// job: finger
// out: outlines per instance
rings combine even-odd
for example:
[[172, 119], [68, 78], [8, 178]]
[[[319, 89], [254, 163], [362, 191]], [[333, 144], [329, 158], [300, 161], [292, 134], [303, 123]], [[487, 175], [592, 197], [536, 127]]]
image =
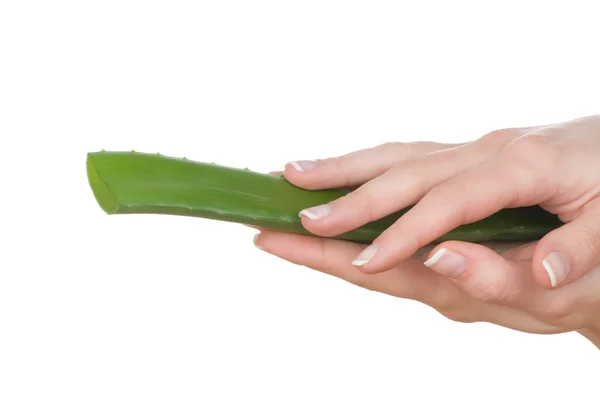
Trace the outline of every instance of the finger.
[[491, 152], [481, 151], [475, 146], [465, 146], [430, 153], [414, 159], [396, 165], [382, 175], [366, 183], [355, 190], [339, 199], [326, 204], [302, 210], [300, 213], [304, 227], [316, 235], [325, 236], [334, 236], [354, 229], [412, 205], [422, 198], [429, 190], [450, 178], [487, 160]]
[[471, 296], [481, 301], [507, 305], [511, 305], [519, 301], [529, 291], [531, 286], [535, 286], [532, 275], [522, 263], [509, 261], [491, 249], [481, 245], [458, 241], [448, 241], [437, 246], [424, 263], [428, 267], [437, 272], [456, 284]]
[[547, 289], [557, 288], [574, 282], [600, 264], [600, 212], [600, 203], [598, 200], [583, 209], [574, 220], [547, 234], [538, 244], [533, 263], [533, 274], [537, 283]]
[[596, 328], [600, 323], [596, 316], [600, 299], [597, 286], [600, 279], [600, 267], [595, 267], [579, 279], [563, 286], [559, 289], [549, 290], [534, 282], [535, 288], [529, 288], [536, 293], [528, 295], [526, 300], [523, 300], [522, 307], [533, 316], [542, 321], [566, 330], [575, 330], [592, 326]]
[[419, 248], [432, 242], [460, 226], [481, 220], [505, 208], [531, 205], [545, 201], [550, 192], [550, 183], [545, 180], [540, 182], [536, 171], [505, 163], [503, 158], [496, 157], [478, 168], [469, 170], [452, 178], [429, 191], [421, 200], [388, 229], [375, 239], [372, 245], [359, 255], [354, 264], [361, 267], [364, 273], [382, 272], [412, 255]]
[[[448, 241], [439, 245], [432, 250], [425, 264], [454, 282], [470, 296], [487, 303], [499, 305], [507, 309], [516, 309], [527, 314], [539, 322], [525, 322], [526, 318], [514, 318], [517, 314], [513, 312], [510, 317], [516, 323], [510, 323], [512, 328], [530, 328], [538, 333], [555, 332], [571, 330], [575, 324], [583, 327], [592, 323], [589, 314], [594, 312], [598, 305], [599, 297], [597, 288], [600, 275], [600, 267], [594, 267], [582, 277], [556, 291], [550, 291], [539, 285], [530, 271], [530, 265], [535, 252], [539, 250], [539, 242], [531, 242], [517, 248], [512, 248], [499, 255], [490, 249], [481, 245], [465, 242]], [[546, 331], [541, 331], [535, 324], [540, 322], [549, 326]], [[510, 322], [509, 318], [495, 318], [503, 322]]]
[[458, 302], [457, 291], [450, 291], [451, 285], [441, 286], [436, 274], [422, 265], [422, 259], [414, 258], [408, 260], [401, 266], [384, 273], [373, 275], [364, 274], [349, 263], [365, 246], [345, 241], [270, 231], [264, 231], [256, 236], [255, 243], [260, 249], [294, 264], [305, 266], [314, 270], [342, 279], [360, 287], [404, 298], [414, 299], [434, 307], [440, 307], [449, 306]]
[[[534, 333], [557, 333], [564, 330], [559, 327], [545, 322], [528, 313], [532, 302], [539, 301], [540, 297], [545, 291], [535, 283], [528, 266], [536, 243], [528, 243], [517, 248], [510, 248], [501, 256], [491, 248], [479, 244], [457, 241], [448, 241], [435, 247], [431, 252], [424, 264], [450, 281], [475, 300], [470, 306], [474, 309], [482, 303], [488, 304], [485, 308], [479, 311], [482, 320], [514, 329]], [[545, 302], [549, 301], [546, 297]]]
[[[518, 309], [478, 300], [470, 296], [459, 286], [423, 264], [424, 258], [414, 258], [387, 272], [372, 275], [364, 274], [348, 263], [363, 247], [349, 242], [270, 231], [265, 231], [256, 236], [256, 243], [260, 249], [295, 264], [301, 265], [342, 279], [361, 287], [402, 298], [416, 300], [433, 308], [450, 319], [461, 322], [488, 322], [519, 330], [538, 333], [554, 333], [554, 329]], [[478, 278], [473, 278], [473, 285]]]
[[416, 142], [414, 143], [389, 143], [349, 153], [342, 156], [324, 159], [318, 161], [306, 160], [294, 161], [287, 163], [284, 170], [285, 178], [293, 184], [306, 189], [317, 189], [351, 187], [360, 185], [382, 174], [397, 163], [432, 152], [453, 147], [458, 144], [447, 144], [431, 142]]

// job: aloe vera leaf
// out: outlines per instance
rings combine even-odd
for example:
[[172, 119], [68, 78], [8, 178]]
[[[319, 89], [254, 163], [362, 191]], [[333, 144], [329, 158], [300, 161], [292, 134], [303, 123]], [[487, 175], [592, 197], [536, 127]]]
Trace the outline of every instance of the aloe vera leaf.
[[[340, 189], [308, 190], [292, 185], [282, 176], [274, 176], [241, 169], [148, 153], [99, 151], [88, 153], [86, 163], [88, 180], [98, 205], [108, 214], [154, 214], [188, 216], [252, 225], [278, 231], [307, 235], [313, 235], [301, 225], [299, 214], [302, 209], [330, 202], [347, 194], [349, 190]], [[482, 220], [458, 227], [435, 241], [458, 240], [472, 242], [499, 241], [530, 241], [538, 239], [563, 224], [557, 217], [537, 206], [504, 209]], [[371, 242], [409, 209], [409, 207], [378, 220], [332, 238], [367, 243]]]

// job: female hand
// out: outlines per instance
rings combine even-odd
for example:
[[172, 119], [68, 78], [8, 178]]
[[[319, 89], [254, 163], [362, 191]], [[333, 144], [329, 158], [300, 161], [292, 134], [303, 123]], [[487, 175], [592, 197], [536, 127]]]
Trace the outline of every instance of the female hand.
[[[389, 144], [317, 162], [306, 161], [292, 162], [286, 166], [285, 176], [291, 183], [307, 189], [358, 186], [356, 190], [337, 201], [301, 212], [303, 226], [312, 232], [325, 237], [345, 232], [413, 204], [413, 208], [367, 247], [345, 242], [265, 231], [258, 237], [257, 244], [275, 256], [340, 277], [358, 285], [400, 297], [418, 300], [433, 307], [449, 318], [462, 321], [485, 321], [532, 333], [555, 333], [578, 330], [594, 341], [600, 332], [600, 270], [597, 266], [600, 248], [600, 169], [600, 117], [594, 116], [554, 125], [495, 131], [469, 143], [456, 145], [429, 143]], [[566, 224], [538, 241], [497, 252], [483, 245], [453, 241], [437, 245], [424, 265], [416, 252], [455, 227], [482, 219], [503, 208], [537, 205], [559, 216]]]
[[309, 189], [361, 185], [358, 189], [334, 202], [301, 211], [302, 223], [306, 229], [317, 235], [327, 237], [346, 232], [411, 205], [417, 204], [351, 262], [365, 273], [376, 273], [388, 270], [412, 256], [417, 250], [459, 226], [480, 220], [504, 208], [538, 205], [559, 217], [566, 225], [546, 235], [534, 248], [531, 265], [534, 279], [543, 287], [552, 288], [573, 282], [598, 265], [600, 256], [600, 115], [553, 125], [495, 131], [469, 143], [447, 147], [432, 143], [392, 144], [317, 162], [292, 162], [286, 166], [285, 176], [292, 184]]

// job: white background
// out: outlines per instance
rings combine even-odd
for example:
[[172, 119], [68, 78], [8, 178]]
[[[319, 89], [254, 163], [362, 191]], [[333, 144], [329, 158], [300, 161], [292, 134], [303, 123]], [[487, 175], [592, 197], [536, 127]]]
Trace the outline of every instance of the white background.
[[454, 396], [470, 397], [597, 396], [598, 350], [577, 334], [537, 337], [485, 324], [455, 324], [424, 305], [377, 294], [267, 255], [252, 246], [253, 230], [242, 226], [192, 218], [160, 216], [106, 216], [97, 205], [86, 182], [85, 159], [87, 151], [135, 149], [269, 172], [291, 160], [327, 157], [390, 141], [434, 140], [448, 142], [468, 141], [497, 128], [556, 122], [600, 112], [599, 23], [595, 10], [569, 1], [559, 8], [547, 2], [493, 2], [305, 1], [4, 1], [0, 2], [0, 204], [2, 210], [0, 252], [0, 397], [389, 397]]

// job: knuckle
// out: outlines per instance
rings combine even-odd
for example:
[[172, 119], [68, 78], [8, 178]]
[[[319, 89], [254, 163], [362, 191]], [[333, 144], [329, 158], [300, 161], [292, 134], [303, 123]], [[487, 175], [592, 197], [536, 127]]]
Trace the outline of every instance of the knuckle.
[[515, 128], [506, 128], [492, 131], [479, 138], [479, 142], [484, 145], [495, 146], [502, 146], [522, 135], [523, 135], [523, 131], [519, 129]]
[[[499, 155], [498, 160], [499, 164], [504, 165], [502, 172], [507, 179], [518, 182], [520, 187], [529, 191], [542, 192], [548, 187], [548, 178], [556, 173], [556, 164], [558, 164], [559, 147], [547, 136], [538, 134], [528, 134], [517, 138], [506, 145]], [[535, 197], [537, 194], [530, 193]]]
[[559, 323], [566, 318], [571, 316], [573, 313], [573, 305], [572, 300], [566, 299], [562, 296], [560, 300], [557, 299], [547, 300], [542, 303], [534, 310], [535, 314], [538, 318], [542, 319], [547, 322], [555, 323]]
[[388, 171], [388, 175], [392, 178], [395, 183], [393, 184], [389, 184], [389, 190], [395, 197], [399, 191], [398, 187], [402, 186], [404, 192], [408, 193], [423, 192], [432, 185], [431, 181], [434, 179], [434, 175], [430, 168], [425, 167], [426, 158], [422, 157], [417, 157], [403, 164], [395, 165]]
[[403, 151], [410, 146], [407, 144], [395, 142], [389, 141], [391, 142], [386, 142], [378, 145], [373, 149], [390, 150], [399, 150]]
[[582, 253], [590, 253], [597, 256], [600, 252], [600, 237], [594, 232], [586, 228], [573, 226], [574, 233], [573, 235], [578, 243], [579, 247], [582, 249], [577, 252]]
[[398, 142], [387, 142], [377, 147], [380, 151], [384, 153], [389, 154], [395, 159], [399, 162], [415, 157], [419, 151], [418, 146], [413, 142], [402, 143]]
[[441, 149], [448, 147], [449, 145], [436, 142], [432, 141], [418, 141], [412, 142], [407, 144], [411, 154], [415, 156], [420, 156], [428, 153], [435, 152]]
[[360, 223], [368, 223], [378, 219], [377, 209], [378, 207], [378, 199], [371, 189], [361, 189], [359, 190], [353, 191], [338, 199], [340, 206], [348, 209], [352, 209], [352, 213], [360, 218]]
[[377, 220], [379, 218], [376, 210], [378, 206], [377, 199], [373, 193], [369, 190], [362, 193], [361, 197], [361, 201], [359, 204], [359, 208], [364, 216], [364, 221], [367, 223]]
[[474, 297], [484, 302], [490, 302], [494, 303], [498, 302], [502, 302], [508, 299], [506, 283], [501, 280], [497, 280], [493, 281], [488, 281], [482, 282], [475, 284], [471, 290]]
[[[513, 140], [506, 145], [504, 149], [505, 153], [511, 160], [515, 160], [520, 163], [524, 163], [528, 166], [533, 167], [541, 163], [549, 164], [558, 152], [558, 147], [548, 136], [540, 134], [528, 134], [519, 137]], [[545, 162], [539, 162], [539, 158], [544, 158]]]
[[358, 151], [358, 152], [367, 153], [373, 157], [389, 157], [400, 160], [411, 157], [413, 153], [414, 149], [411, 143], [404, 143], [389, 141], [391, 142], [386, 142], [370, 148], [370, 149]]
[[351, 177], [353, 173], [352, 168], [353, 161], [351, 157], [347, 156], [338, 157], [326, 159], [322, 161], [323, 165], [327, 166], [326, 171], [322, 176], [325, 178], [339, 180], [337, 185], [346, 186], [350, 186], [352, 178]]
[[331, 168], [334, 173], [340, 174], [344, 174], [348, 169], [349, 164], [351, 159], [348, 155], [341, 156], [325, 159], [322, 162]]
[[[469, 222], [469, 213], [471, 208], [472, 208], [469, 197], [462, 194], [467, 191], [460, 183], [454, 182], [446, 182], [436, 186], [429, 191], [422, 200], [423, 203], [430, 206], [430, 208], [437, 208], [446, 204], [449, 200], [453, 200], [452, 204], [453, 208], [452, 221], [459, 226]], [[460, 198], [460, 201], [456, 201], [455, 198]]]
[[472, 323], [476, 321], [476, 320], [472, 312], [466, 310], [462, 308], [458, 307], [459, 308], [449, 308], [442, 310], [437, 311], [448, 319], [455, 322], [462, 323]]
[[[422, 297], [420, 292], [415, 292], [414, 300], [415, 299], [428, 305], [434, 309], [439, 313], [448, 319], [456, 322], [465, 323], [470, 323], [475, 321], [475, 314], [469, 306], [469, 301], [464, 299], [465, 295], [457, 295], [455, 291], [451, 291], [447, 289], [436, 289], [436, 293], [432, 296]], [[438, 288], [441, 282], [442, 278], [439, 274], [435, 274]]]
[[331, 255], [329, 251], [328, 246], [324, 240], [320, 240], [318, 245], [319, 251], [318, 249], [319, 256], [318, 254], [319, 263], [323, 264], [323, 268], [326, 274], [335, 275], [335, 269], [334, 264], [331, 260]]

